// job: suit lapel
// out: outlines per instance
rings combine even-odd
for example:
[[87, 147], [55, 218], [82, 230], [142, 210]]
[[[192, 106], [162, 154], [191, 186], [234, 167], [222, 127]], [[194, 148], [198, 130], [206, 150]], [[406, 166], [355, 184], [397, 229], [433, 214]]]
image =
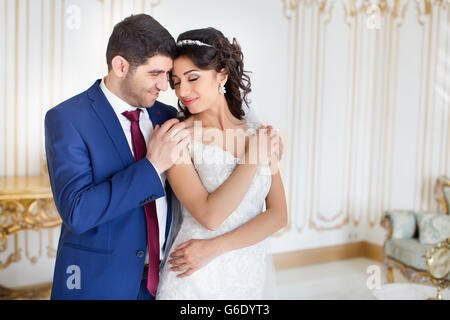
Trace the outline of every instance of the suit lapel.
[[100, 85], [101, 80], [97, 80], [87, 93], [92, 102], [91, 103], [92, 106], [112, 140], [125, 166], [132, 164], [134, 160], [124, 133], [120, 123], [112, 107], [109, 103], [101, 90]]
[[148, 113], [154, 129], [155, 127], [155, 126], [159, 124], [159, 125], [163, 124], [166, 120], [166, 115], [162, 107], [161, 106], [158, 101], [155, 101], [155, 104], [151, 107], [146, 109]]
[[[111, 138], [125, 166], [132, 164], [134, 160], [122, 128], [112, 107], [109, 103], [101, 90], [100, 85], [101, 80], [97, 80], [87, 93], [91, 101], [91, 105]], [[146, 108], [153, 126], [153, 128], [157, 125], [163, 124], [167, 119], [168, 115], [157, 100], [155, 103], [151, 108]], [[168, 207], [165, 235], [167, 240], [169, 235], [169, 231], [172, 224], [172, 191], [167, 179], [164, 188], [166, 192]]]
[[[166, 178], [164, 189], [165, 189], [167, 204], [167, 211], [166, 224], [165, 237], [166, 241], [165, 241], [163, 250], [166, 250], [166, 244], [172, 240], [168, 237], [173, 223], [173, 219], [172, 196], [173, 196], [171, 187]], [[157, 124], [161, 125], [168, 120], [169, 115], [159, 102], [155, 100], [155, 104], [150, 108], [146, 108], [154, 129]]]

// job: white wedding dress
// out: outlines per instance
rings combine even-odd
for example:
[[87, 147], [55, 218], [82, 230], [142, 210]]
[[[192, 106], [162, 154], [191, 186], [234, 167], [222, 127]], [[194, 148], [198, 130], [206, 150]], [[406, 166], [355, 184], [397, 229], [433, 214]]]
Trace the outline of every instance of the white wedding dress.
[[[171, 265], [167, 263], [162, 268], [156, 299], [184, 300], [197, 299], [207, 300], [212, 299], [234, 300], [239, 299], [273, 299], [275, 294], [273, 263], [269, 249], [268, 238], [254, 245], [229, 252], [217, 257], [208, 264], [191, 275], [183, 278], [176, 277], [180, 272], [170, 270]], [[183, 220], [170, 252], [180, 244], [191, 239], [206, 239], [213, 238], [237, 228], [264, 211], [265, 200], [271, 185], [271, 177], [269, 169], [266, 165], [259, 167], [249, 189], [239, 206], [228, 217], [216, 231], [210, 231], [197, 222], [186, 209], [182, 207], [182, 216]], [[214, 145], [207, 145], [197, 141], [192, 141], [189, 147], [189, 151], [196, 170], [206, 190], [210, 193], [219, 187], [232, 173], [239, 161], [233, 154]], [[248, 123], [249, 127], [254, 129], [259, 126]]]

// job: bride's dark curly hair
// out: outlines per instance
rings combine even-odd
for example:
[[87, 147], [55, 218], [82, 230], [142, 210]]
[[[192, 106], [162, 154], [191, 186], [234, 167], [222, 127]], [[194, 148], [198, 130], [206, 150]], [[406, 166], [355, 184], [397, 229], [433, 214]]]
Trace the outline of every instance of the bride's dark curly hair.
[[[251, 91], [250, 77], [248, 75], [249, 72], [244, 70], [243, 59], [243, 54], [240, 46], [234, 37], [231, 43], [219, 30], [210, 27], [208, 28], [198, 29], [187, 31], [179, 35], [177, 41], [186, 40], [198, 40], [206, 44], [212, 45], [212, 47], [192, 44], [185, 44], [181, 46], [177, 46], [176, 58], [184, 56], [190, 59], [199, 69], [220, 71], [224, 68], [228, 76], [225, 86], [226, 91], [225, 96], [230, 112], [237, 118], [242, 120], [245, 114], [243, 107], [243, 101], [248, 108], [249, 106], [248, 95]], [[183, 114], [178, 117], [184, 120], [192, 115], [179, 99], [178, 105]], [[170, 80], [171, 87], [174, 88], [172, 80]]]

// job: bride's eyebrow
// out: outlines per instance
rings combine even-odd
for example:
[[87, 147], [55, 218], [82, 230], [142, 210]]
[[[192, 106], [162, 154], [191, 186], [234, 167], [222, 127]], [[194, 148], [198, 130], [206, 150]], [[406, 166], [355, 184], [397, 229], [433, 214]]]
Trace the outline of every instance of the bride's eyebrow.
[[[196, 69], [192, 69], [192, 70], [187, 71], [182, 74], [185, 75], [186, 75], [192, 72], [198, 72], [200, 71]], [[180, 78], [175, 74], [171, 73], [171, 77], [174, 78], [172, 77]]]
[[183, 75], [186, 75], [192, 72], [197, 72], [200, 70], [193, 69], [188, 71], [187, 70], [184, 74], [183, 72]]

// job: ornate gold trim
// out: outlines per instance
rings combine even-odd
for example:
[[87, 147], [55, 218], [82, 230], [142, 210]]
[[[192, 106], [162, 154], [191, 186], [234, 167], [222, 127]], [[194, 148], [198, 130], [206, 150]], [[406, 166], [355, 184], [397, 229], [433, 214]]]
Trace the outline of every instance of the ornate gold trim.
[[115, 0], [111, 0], [110, 3], [110, 34], [113, 30], [114, 26], [114, 14]]
[[[288, 61], [291, 62], [291, 44], [292, 18], [288, 13], [294, 13], [296, 17], [294, 35], [294, 49], [293, 62], [295, 67], [292, 73], [292, 77], [293, 93], [291, 98], [289, 95], [289, 90], [288, 88], [286, 97], [288, 105], [290, 100], [292, 97], [292, 104], [294, 115], [296, 111], [295, 105], [296, 95], [297, 72], [296, 71], [298, 43], [298, 9], [299, 0], [286, 0], [282, 0], [283, 8], [283, 13], [288, 21], [288, 39], [287, 43]], [[287, 183], [289, 187], [289, 192], [287, 197], [288, 205], [288, 221], [286, 227], [279, 231], [273, 236], [280, 237], [291, 229], [292, 221], [293, 219], [292, 214], [297, 211], [292, 209], [294, 184], [292, 177], [290, 176]], [[291, 120], [291, 141], [290, 145], [292, 152], [289, 159], [289, 167], [292, 172], [294, 169], [294, 164], [293, 157], [296, 135], [294, 134], [295, 115]], [[287, 63], [288, 69], [287, 71], [288, 77], [287, 83], [290, 83], [290, 71], [289, 67], [290, 63]], [[289, 1], [289, 6], [286, 2]]]
[[19, 1], [15, 1], [15, 33], [14, 50], [15, 54], [14, 63], [14, 133], [14, 139], [13, 137], [14, 143], [14, 173], [17, 177], [18, 173], [18, 141], [19, 131], [18, 133], [19, 121], [18, 111], [19, 105], [19, 94], [18, 90], [19, 84], [19, 27]]
[[[48, 177], [37, 176], [35, 177], [6, 177], [0, 178], [0, 252], [6, 251], [8, 245], [7, 241], [10, 236], [14, 235], [15, 245], [14, 252], [8, 256], [6, 262], [0, 262], [0, 270], [8, 267], [11, 263], [20, 261], [21, 257], [18, 241], [18, 236], [19, 232], [25, 230], [25, 255], [32, 263], [36, 263], [38, 258], [42, 256], [42, 237], [41, 230], [57, 227], [61, 224], [61, 220], [54, 204], [50, 187], [48, 181]], [[28, 230], [39, 231], [39, 252], [37, 256], [32, 257], [29, 251]], [[53, 239], [51, 236], [49, 247], [49, 256], [54, 256], [54, 252], [52, 252]]]
[[53, 242], [54, 244], [53, 237], [53, 229], [48, 229], [49, 239], [49, 244], [47, 247], [47, 257], [52, 258], [56, 258], [57, 249], [53, 247]]
[[[431, 281], [430, 276], [426, 270], [419, 270], [409, 266], [391, 257], [386, 255], [384, 249], [384, 244], [383, 249], [384, 265], [388, 272], [388, 281], [393, 282], [392, 270], [389, 269], [394, 268], [399, 269], [402, 274], [408, 279], [415, 282], [422, 282]], [[383, 228], [387, 230], [385, 238], [384, 243], [392, 238], [393, 228], [392, 221], [388, 216], [384, 215], [380, 223]], [[446, 284], [450, 284], [450, 280], [444, 280], [443, 283]]]
[[46, 107], [48, 108], [50, 106], [54, 106], [54, 100], [55, 91], [54, 89], [55, 71], [54, 63], [55, 59], [55, 0], [51, 0], [50, 13], [50, 27], [49, 31], [50, 35], [50, 61], [49, 90], [49, 99], [50, 97], [49, 106]]
[[[22, 249], [19, 248], [18, 239], [18, 235], [16, 234], [14, 234], [14, 252], [7, 257], [5, 262], [1, 262], [0, 260], [0, 270], [7, 268], [11, 263], [17, 262], [21, 260], [21, 254], [20, 254]], [[0, 237], [0, 242], [4, 242], [3, 241]], [[6, 238], [5, 241], [7, 241]], [[0, 236], [1, 238], [1, 234]]]
[[[56, 207], [54, 210], [49, 210], [51, 205], [53, 207], [53, 199], [34, 199], [18, 198], [17, 200], [9, 199], [0, 199], [0, 221], [2, 222], [0, 230], [0, 242], [4, 241], [11, 235], [23, 230], [32, 230], [39, 231], [42, 229], [51, 228], [59, 226], [62, 222], [59, 216], [53, 215], [48, 212], [56, 211]], [[37, 214], [33, 212], [37, 210]]]
[[7, 85], [8, 81], [7, 74], [8, 74], [7, 69], [8, 63], [7, 59], [8, 53], [6, 49], [8, 41], [8, 1], [4, 1], [4, 5], [5, 15], [4, 19], [5, 41], [5, 48], [4, 63], [5, 67], [4, 74], [4, 120], [3, 118], [4, 124], [4, 175], [8, 174], [7, 173], [7, 158], [8, 150], [7, 146], [8, 142], [7, 135], [7, 128], [6, 123], [8, 119], [8, 107], [7, 109], [8, 101], [8, 90]]
[[[323, 108], [323, 97], [325, 74], [326, 38], [327, 40], [326, 33], [328, 23], [331, 21], [332, 13], [334, 6], [334, 2], [324, 2], [319, 5], [318, 16], [318, 38], [321, 38], [322, 42], [321, 59], [322, 59], [321, 66], [321, 77], [319, 80], [316, 76], [316, 86], [319, 87], [318, 84], [320, 80], [320, 93], [319, 97], [315, 97], [315, 109], [319, 114], [318, 118], [320, 118], [313, 123], [320, 123], [319, 128], [319, 134], [318, 155], [318, 159], [321, 159], [322, 155], [321, 151], [323, 143], [323, 127], [322, 123], [324, 106]], [[336, 214], [329, 218], [321, 215], [319, 210], [314, 210], [318, 220], [324, 223], [329, 223], [339, 219], [343, 212], [342, 210], [338, 210]], [[318, 178], [316, 190], [320, 190], [321, 181]], [[313, 220], [313, 215], [311, 215], [312, 224], [314, 228], [319, 228]], [[320, 24], [323, 23], [323, 33], [320, 32]], [[317, 54], [319, 51], [319, 39], [317, 42]], [[336, 226], [328, 226], [327, 228], [333, 228]], [[319, 171], [318, 175], [320, 176], [320, 168], [317, 170]], [[326, 14], [327, 16], [322, 18], [321, 16], [325, 16]], [[318, 67], [318, 63], [316, 63], [316, 67]], [[313, 151], [313, 155], [317, 154]], [[314, 147], [317, 144], [313, 143]], [[316, 130], [314, 130], [315, 135]]]
[[40, 58], [40, 109], [41, 117], [40, 121], [41, 125], [40, 142], [40, 168], [43, 168], [44, 164], [45, 153], [44, 148], [44, 120], [45, 116], [44, 101], [44, 72], [43, 68], [44, 64], [44, 20], [45, 16], [44, 9], [44, 0], [41, 0], [41, 27], [40, 31], [41, 35]]
[[416, 6], [418, 23], [422, 26], [424, 26], [426, 22], [426, 16], [430, 15], [431, 11], [430, 2], [426, 0], [416, 0]]
[[66, 27], [65, 26], [65, 12], [66, 0], [62, 0], [61, 3], [61, 20], [60, 51], [60, 78], [59, 82], [60, 88], [60, 96], [59, 98], [60, 100], [64, 98], [64, 85], [63, 87], [64, 79], [63, 75], [64, 73], [64, 59], [65, 55], [64, 52], [65, 52], [64, 48], [65, 34]]
[[[441, 12], [437, 10], [436, 14], [437, 16], [436, 31], [435, 50], [433, 72], [433, 85], [436, 85], [437, 81], [437, 77], [438, 73], [437, 68], [438, 57], [440, 40], [440, 22]], [[428, 208], [431, 209], [432, 197], [433, 175], [433, 154], [431, 151], [428, 156], [429, 156], [429, 170], [430, 174], [428, 178]], [[436, 90], [432, 90], [431, 96], [430, 109], [431, 117], [434, 126], [435, 112]], [[434, 0], [432, 2], [432, 6], [441, 5], [442, 1]], [[430, 140], [430, 145], [433, 146], [435, 138], [434, 140], [435, 135], [432, 133]], [[430, 48], [433, 41], [432, 42], [430, 38]], [[433, 7], [431, 15], [433, 18]]]
[[[291, 11], [294, 10], [295, 12], [294, 48], [293, 63], [294, 64], [293, 79], [292, 103], [294, 115], [291, 120], [291, 130], [292, 142], [291, 149], [292, 151], [296, 150], [294, 146], [295, 146], [295, 142], [299, 139], [295, 133], [296, 111], [297, 110], [296, 105], [297, 95], [296, 97], [297, 77], [298, 50], [299, 16], [299, 11], [298, 0], [296, 1], [291, 1]], [[284, 228], [284, 232], [290, 230], [291, 226], [291, 222], [292, 218], [290, 217], [293, 212], [297, 212], [293, 210], [292, 201], [292, 196], [290, 196], [289, 203], [290, 201], [289, 207], [288, 222], [286, 228]], [[294, 181], [291, 176], [289, 183], [291, 192], [297, 188], [294, 185]], [[294, 169], [294, 160], [293, 156], [294, 152], [292, 152], [291, 157], [291, 165], [290, 167], [291, 173]], [[289, 21], [289, 33], [291, 28], [291, 21]], [[288, 54], [290, 54], [290, 50], [288, 48]], [[303, 56], [301, 56], [303, 66]], [[290, 43], [290, 39], [289, 37], [288, 43]], [[283, 235], [280, 231], [279, 235]], [[297, 111], [300, 112], [300, 110]]]
[[[423, 171], [419, 171], [419, 167], [420, 155], [423, 154], [423, 147], [425, 143], [425, 135], [417, 135], [417, 139], [416, 141], [418, 148], [421, 148], [421, 152], [416, 152], [415, 167], [415, 172], [417, 172], [416, 177], [414, 184], [414, 195], [416, 199], [415, 209], [419, 209], [421, 206], [421, 197], [419, 185], [420, 181], [419, 180]], [[425, 49], [425, 45], [422, 45], [421, 56], [421, 66], [419, 80], [420, 78], [419, 104], [418, 102], [420, 112], [426, 112], [425, 108], [423, 108], [423, 91], [422, 89], [424, 80], [424, 63]], [[425, 37], [426, 29], [426, 21], [418, 18], [418, 22], [422, 29], [422, 43], [424, 43], [426, 36]], [[421, 113], [417, 120], [417, 127], [420, 132], [423, 117]], [[419, 10], [418, 1], [416, 1], [418, 14], [419, 16]]]
[[151, 5], [150, 11], [150, 15], [153, 16], [154, 14], [154, 9], [161, 4], [162, 0], [152, 0]]
[[[450, 66], [450, 57], [448, 51], [450, 36], [449, 30], [450, 28], [450, 10], [447, 14], [447, 18], [445, 42], [445, 53], [442, 57], [439, 53], [440, 61], [443, 61], [444, 67], [444, 82], [442, 86], [435, 89], [440, 91], [440, 95], [448, 94], [442, 98], [444, 107], [445, 109], [446, 100], [450, 101], [450, 88], [447, 88], [447, 82], [450, 82], [450, 76], [445, 76], [450, 74], [450, 70], [448, 69]], [[441, 157], [439, 163], [440, 172], [447, 172], [444, 165], [446, 158], [450, 152], [450, 149], [445, 149], [445, 142], [444, 133], [441, 136], [441, 150], [447, 150], [447, 152], [443, 152]], [[441, 126], [444, 132], [447, 122], [447, 131], [449, 130], [448, 124], [450, 123], [449, 119], [450, 113], [448, 117], [446, 122], [445, 115], [445, 111], [442, 111], [442, 115]], [[449, 140], [450, 136], [447, 134], [447, 140]]]
[[[312, 152], [311, 161], [312, 165], [311, 190], [311, 212], [309, 222], [309, 228], [321, 231], [339, 228], [349, 222], [346, 216], [338, 225], [320, 226], [315, 222], [314, 216], [323, 223], [333, 222], [340, 218], [343, 212], [342, 210], [338, 210], [337, 214], [330, 218], [325, 217], [320, 214], [320, 211], [316, 210], [317, 203], [316, 194], [320, 188], [320, 179], [315, 179], [318, 174], [320, 177], [320, 171], [316, 175], [316, 158], [321, 158], [321, 152], [323, 140], [323, 134], [321, 129], [323, 126], [319, 125], [321, 121], [323, 112], [323, 96], [325, 72], [326, 27], [331, 20], [334, 3], [317, 3], [316, 9], [314, 13], [317, 29], [316, 39], [315, 82], [313, 101], [313, 111]], [[319, 74], [319, 59], [321, 59], [321, 71]], [[319, 126], [319, 132], [315, 129]], [[319, 141], [318, 145], [316, 142], [317, 138]], [[319, 47], [322, 41], [322, 48]]]
[[[393, 90], [392, 92], [391, 103], [387, 105], [390, 107], [392, 106], [392, 110], [390, 113], [391, 132], [394, 133], [395, 131], [396, 118], [396, 114], [395, 110], [397, 98], [398, 89], [398, 78], [399, 70], [398, 72], [399, 50], [399, 32], [400, 28], [403, 24], [406, 11], [408, 7], [408, 1], [404, 2], [399, 2], [396, 7], [397, 10], [393, 12], [393, 20], [394, 21], [390, 22], [395, 24], [395, 37], [396, 41], [395, 48], [395, 55], [393, 69]], [[395, 148], [394, 150], [396, 134], [391, 134], [389, 156], [390, 154], [389, 165], [389, 171], [388, 178], [389, 176], [387, 199], [387, 204], [391, 205], [392, 196], [393, 174], [394, 158]], [[384, 212], [384, 205], [383, 210]]]
[[[399, 270], [405, 278], [411, 281], [421, 283], [431, 283], [431, 279], [427, 271], [419, 270], [412, 267], [408, 266], [397, 260], [391, 257], [385, 256], [384, 264], [386, 268], [395, 268]], [[443, 282], [444, 284], [449, 283], [450, 285], [450, 280], [444, 280]]]
[[[427, 132], [428, 128], [429, 105], [428, 100], [429, 93], [430, 87], [430, 65], [431, 64], [427, 63], [427, 72], [426, 74], [427, 80], [425, 84], [424, 108], [425, 112], [424, 125], [424, 132]], [[425, 181], [425, 166], [426, 154], [428, 151], [427, 145], [428, 139], [427, 140], [428, 134], [424, 139], [424, 143], [422, 152], [421, 175], [422, 173], [421, 181]], [[427, 61], [430, 61], [431, 57], [431, 44], [430, 42], [432, 38], [433, 22], [430, 17], [430, 22], [428, 28], [429, 32], [428, 37], [428, 44]], [[424, 210], [423, 209], [424, 196], [426, 183], [421, 182], [420, 203], [420, 209]], [[431, 10], [430, 13], [431, 16]]]
[[30, 26], [29, 19], [30, 21], [29, 12], [30, 10], [29, 5], [29, 1], [26, 1], [26, 23], [25, 30], [26, 28], [25, 43], [25, 85], [25, 90], [24, 88], [25, 94], [25, 175], [28, 176], [29, 174], [29, 108], [29, 77], [29, 24]]
[[[447, 147], [443, 150], [447, 150], [446, 154], [445, 155], [445, 171], [443, 172], [450, 172], [450, 118], [450, 107], [449, 105], [447, 120]], [[449, 41], [450, 37], [449, 28], [450, 30], [450, 9], [448, 9], [447, 16], [447, 34], [446, 41]], [[446, 78], [447, 85], [446, 92], [449, 93], [450, 91], [450, 79]], [[449, 62], [447, 58], [447, 61], [445, 61], [446, 65], [446, 71], [445, 74], [449, 74], [450, 70], [447, 70], [447, 66], [448, 67], [450, 68], [450, 60]], [[448, 43], [446, 43], [446, 57], [450, 57], [447, 51], [448, 47]], [[447, 9], [450, 5], [450, 0], [449, 0], [449, 4], [447, 7]]]
[[32, 264], [36, 264], [39, 258], [42, 257], [42, 233], [40, 232], [38, 232], [39, 238], [39, 248], [38, 255], [36, 256], [32, 256], [30, 255], [28, 235], [29, 230], [26, 230], [24, 231], [25, 235], [25, 256]]
[[[369, 163], [369, 187], [368, 196], [367, 211], [366, 209], [369, 227], [372, 228], [376, 225], [378, 216], [376, 212], [372, 207], [372, 203], [373, 195], [372, 197], [373, 175], [374, 160], [371, 156]], [[375, 78], [373, 84], [372, 110], [376, 110], [377, 105], [376, 100], [376, 95], [378, 83], [378, 74], [379, 74], [377, 66], [379, 61], [378, 56], [380, 39], [379, 32], [375, 32], [375, 53], [373, 61], [374, 63], [374, 74]], [[375, 147], [373, 142], [375, 137], [376, 117], [372, 116], [371, 130], [370, 145], [370, 154], [374, 154]], [[375, 217], [373, 221], [371, 219], [371, 212], [375, 211]]]
[[[366, 69], [370, 70], [370, 65], [374, 65], [373, 88], [375, 92], [381, 81], [383, 96], [379, 102], [374, 95], [372, 99], [373, 107], [379, 104], [384, 106], [385, 127], [380, 129], [382, 134], [379, 145], [378, 159], [371, 159], [367, 165], [372, 173], [375, 164], [381, 173], [376, 180], [376, 184], [369, 186], [369, 202], [366, 209], [374, 215], [368, 214], [367, 220], [370, 227], [374, 227], [380, 218], [380, 214], [392, 200], [392, 184], [394, 164], [395, 144], [392, 135], [396, 129], [396, 98], [398, 94], [399, 76], [397, 70], [399, 66], [400, 30], [404, 23], [410, 0], [381, 0], [377, 1], [365, 0], [360, 1], [351, 0], [342, 2], [346, 23], [351, 29], [352, 36], [349, 40], [353, 46], [353, 57], [357, 57], [357, 44], [362, 41], [364, 32], [358, 32], [357, 25], [362, 23], [359, 13], [364, 13], [370, 6], [375, 5], [379, 7], [387, 28], [384, 28], [383, 60], [368, 53]], [[323, 216], [315, 207], [317, 202], [315, 200], [321, 181], [317, 181], [316, 159], [322, 155], [320, 147], [323, 136], [322, 127], [318, 128], [324, 107], [318, 108], [323, 102], [320, 92], [324, 91], [323, 76], [326, 68], [318, 69], [319, 60], [327, 59], [322, 52], [326, 45], [326, 25], [332, 18], [334, 1], [318, 1], [282, 0], [283, 14], [289, 25], [288, 60], [293, 59], [294, 68], [293, 75], [288, 71], [288, 78], [292, 77], [295, 84], [288, 101], [293, 101], [294, 107], [291, 130], [295, 130], [300, 112], [296, 102], [299, 93], [297, 89], [298, 49], [299, 23], [294, 24], [299, 14], [299, 8], [311, 7], [312, 11], [310, 47], [313, 67], [312, 71], [319, 71], [314, 79], [310, 73], [309, 80], [317, 82], [313, 94], [308, 96], [309, 104], [317, 107], [313, 110], [306, 110], [305, 115], [311, 123], [311, 128], [305, 129], [311, 136], [311, 142], [305, 147], [307, 151], [305, 168], [308, 172], [305, 178], [305, 190], [310, 190], [312, 202], [304, 201], [304, 215], [309, 215], [306, 220], [310, 227], [320, 221], [326, 223], [337, 221], [342, 214], [339, 210], [331, 217]], [[347, 192], [343, 195], [348, 199], [345, 207], [345, 199], [342, 207], [347, 215], [351, 214], [353, 222], [357, 227], [361, 222], [362, 216], [356, 214], [361, 206], [354, 198], [349, 199], [351, 191], [358, 187], [358, 180], [352, 181], [349, 173], [344, 175], [344, 187]], [[417, 0], [416, 8], [419, 19], [417, 23], [421, 24], [422, 15], [432, 15], [432, 6], [448, 7], [448, 1], [440, 0], [424, 0], [423, 4]], [[347, 97], [352, 107], [349, 111], [352, 124], [348, 138], [354, 141], [355, 117], [361, 117], [354, 109], [356, 98], [350, 93]], [[363, 76], [354, 66], [350, 74], [352, 87], [354, 91], [356, 80]], [[376, 52], [378, 56], [381, 35], [376, 31], [376, 39], [371, 40], [370, 47], [376, 46]], [[350, 145], [347, 150], [350, 163], [358, 151]], [[425, 137], [423, 151], [427, 151], [433, 139]], [[289, 184], [291, 192], [296, 190], [294, 177], [290, 177]], [[301, 219], [297, 216], [296, 221], [297, 229], [301, 232], [303, 228]], [[422, 154], [427, 160], [423, 165], [427, 167], [431, 164], [431, 155]], [[296, 135], [290, 141], [293, 151], [299, 139]], [[432, 111], [426, 110], [425, 119], [431, 119]], [[379, 79], [378, 68], [381, 64], [383, 78]], [[294, 207], [294, 200], [292, 196], [289, 201], [289, 208]], [[368, 95], [358, 97], [357, 99], [369, 99]], [[376, 128], [372, 119], [372, 135]], [[303, 210], [295, 210], [294, 214], [299, 215]], [[428, 30], [431, 39], [434, 30]], [[427, 93], [431, 89], [427, 80]], [[295, 162], [291, 160], [290, 164], [291, 170]], [[434, 43], [428, 43], [428, 51]], [[424, 75], [423, 63], [420, 74]], [[420, 163], [418, 158], [416, 162], [416, 169]], [[422, 52], [422, 63], [426, 57]], [[298, 151], [292, 153], [291, 157], [297, 155]], [[422, 175], [430, 170], [422, 170]], [[295, 49], [290, 47], [294, 41]], [[420, 91], [421, 97], [426, 93]], [[291, 32], [295, 33], [291, 40]], [[376, 188], [373, 196], [372, 188]], [[297, 53], [291, 58], [292, 52]], [[425, 125], [430, 126], [426, 120]]]

